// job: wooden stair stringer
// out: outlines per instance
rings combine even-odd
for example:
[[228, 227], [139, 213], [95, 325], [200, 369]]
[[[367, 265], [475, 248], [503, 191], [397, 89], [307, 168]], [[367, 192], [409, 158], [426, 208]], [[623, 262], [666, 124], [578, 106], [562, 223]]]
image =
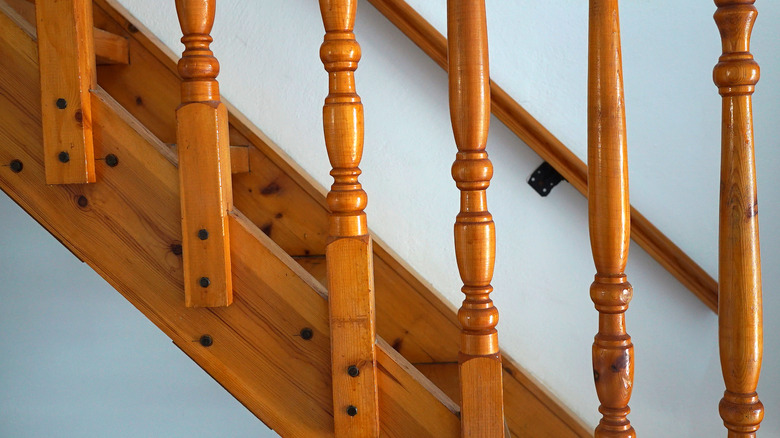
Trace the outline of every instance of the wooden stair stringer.
[[[251, 172], [233, 176], [234, 204], [278, 244], [324, 283], [324, 249], [328, 229], [326, 191], [278, 146], [222, 97], [230, 112], [231, 144], [248, 144], [249, 148]], [[412, 363], [456, 361], [460, 330], [455, 307], [409, 266], [377, 236], [372, 234], [374, 241], [374, 261], [377, 308], [377, 333]], [[178, 103], [180, 82], [176, 66], [177, 56], [114, 0], [95, 0], [95, 24], [129, 38], [133, 62], [130, 66], [104, 66], [98, 68], [98, 83], [159, 137], [172, 139], [175, 127], [172, 115]], [[502, 352], [504, 359], [504, 382], [507, 423], [515, 436], [531, 435], [539, 438], [592, 437], [592, 429], [507, 354]], [[316, 263], [318, 253], [323, 255], [320, 265]]]
[[[93, 90], [95, 145], [99, 157], [112, 152], [122, 159], [116, 168], [98, 167], [101, 174], [100, 184], [45, 186], [38, 95], [4, 90], [1, 96], [0, 163], [18, 159], [24, 163], [23, 171], [15, 174], [7, 167], [0, 168], [0, 188], [121, 293], [255, 414], [284, 436], [332, 436], [327, 305], [322, 287], [238, 211], [230, 215], [237, 301], [227, 309], [188, 309], [182, 306], [183, 288], [180, 256], [173, 250], [180, 240], [177, 174], [174, 157], [166, 147], [101, 89]], [[457, 407], [415, 370], [380, 341], [381, 352], [383, 428], [389, 436], [458, 436]], [[0, 84], [7, 84], [9, 76], [24, 81], [38, 81], [33, 42], [28, 34], [28, 41], [15, 41], [22, 50], [0, 60]], [[309, 341], [299, 336], [302, 327], [310, 327], [316, 335]], [[203, 334], [211, 335], [214, 344], [205, 348], [198, 341]], [[8, 16], [0, 14], [4, 25], [9, 23]]]
[[[227, 103], [230, 113], [231, 143], [249, 145], [251, 172], [233, 176], [235, 204], [246, 216], [320, 280], [324, 279], [324, 260], [317, 256], [323, 253], [327, 231], [327, 212], [324, 189], [311, 178], [276, 145], [231, 105]], [[455, 308], [375, 236], [374, 260], [377, 295], [377, 333], [388, 341], [400, 354], [413, 363], [434, 363], [457, 361], [459, 328]], [[176, 72], [176, 56], [113, 0], [95, 0], [95, 25], [127, 38], [132, 62], [128, 66], [98, 66], [98, 82], [128, 111], [158, 138], [167, 143], [175, 142], [174, 110], [179, 103], [180, 80]], [[507, 422], [514, 435], [544, 437], [592, 437], [591, 429], [508, 356], [504, 353], [504, 384]], [[13, 83], [15, 89], [24, 88], [25, 83]], [[28, 27], [27, 34], [34, 35], [35, 27]]]

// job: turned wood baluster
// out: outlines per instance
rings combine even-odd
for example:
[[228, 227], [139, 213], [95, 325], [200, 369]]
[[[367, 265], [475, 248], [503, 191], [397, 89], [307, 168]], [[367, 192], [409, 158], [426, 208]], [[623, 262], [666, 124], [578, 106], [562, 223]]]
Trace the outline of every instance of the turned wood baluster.
[[227, 212], [232, 208], [232, 191], [227, 109], [220, 101], [219, 88], [216, 78], [219, 72], [219, 64], [209, 47], [212, 40], [210, 33], [214, 20], [215, 0], [176, 0], [177, 13], [183, 34], [182, 43], [186, 46], [177, 68], [182, 78], [181, 95], [182, 105], [176, 110], [180, 190], [182, 214], [182, 238], [185, 293], [185, 305], [193, 307], [227, 306], [232, 302], [232, 285]]
[[591, 0], [589, 27], [588, 130], [588, 195], [590, 236], [593, 256], [597, 272], [589, 292], [599, 314], [599, 331], [595, 338], [592, 351], [594, 380], [601, 407], [602, 418], [595, 431], [595, 437], [636, 437], [635, 431], [626, 417], [630, 411], [628, 404], [632, 392], [634, 363], [632, 341], [625, 328], [625, 312], [632, 297], [632, 289], [624, 273], [629, 249], [630, 215], [625, 116], [622, 78], [618, 4], [617, 0]]
[[454, 231], [457, 264], [464, 284], [462, 290], [466, 297], [458, 313], [462, 328], [459, 358], [462, 435], [470, 437], [504, 437], [502, 371], [497, 332], [498, 313], [490, 297], [495, 258], [495, 229], [492, 217], [487, 208], [486, 192], [494, 169], [485, 151], [490, 117], [490, 100], [487, 31], [484, 0], [448, 0], [448, 47], [450, 112], [455, 140], [458, 150], [451, 174], [461, 192], [461, 208], [456, 220]]
[[373, 275], [372, 242], [368, 231], [365, 212], [367, 197], [358, 180], [363, 148], [363, 109], [360, 97], [356, 94], [354, 73], [362, 53], [353, 32], [357, 0], [320, 0], [320, 8], [326, 32], [320, 52], [320, 57], [329, 76], [329, 92], [323, 110], [325, 141], [331, 165], [334, 182], [327, 197], [330, 214], [330, 227], [326, 253], [329, 297], [334, 417], [336, 437], [375, 437], [379, 435], [377, 377], [376, 372], [374, 286]]
[[750, 37], [757, 13], [753, 0], [716, 0], [717, 10], [714, 17], [722, 38], [723, 54], [714, 70], [714, 80], [723, 99], [722, 114], [722, 151], [720, 197], [719, 254], [719, 336], [721, 365], [726, 388], [719, 410], [730, 437], [755, 437], [765, 410], [756, 393], [760, 371], [763, 347], [762, 330], [762, 301], [757, 202], [751, 96], [759, 79], [759, 68], [750, 51]]

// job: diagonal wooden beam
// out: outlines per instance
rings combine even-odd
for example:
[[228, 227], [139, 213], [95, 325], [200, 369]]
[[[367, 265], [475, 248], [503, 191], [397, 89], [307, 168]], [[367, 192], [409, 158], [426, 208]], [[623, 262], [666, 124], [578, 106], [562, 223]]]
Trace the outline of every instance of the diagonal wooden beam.
[[129, 64], [129, 44], [127, 39], [119, 35], [95, 27], [93, 31], [94, 37], [94, 48], [97, 65]]

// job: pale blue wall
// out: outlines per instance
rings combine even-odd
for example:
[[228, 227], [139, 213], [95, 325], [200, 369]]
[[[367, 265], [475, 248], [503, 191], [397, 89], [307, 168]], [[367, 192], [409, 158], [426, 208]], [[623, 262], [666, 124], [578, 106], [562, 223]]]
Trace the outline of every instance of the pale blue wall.
[[180, 350], [159, 330], [96, 273], [80, 261], [4, 194], [0, 192], [0, 341], [0, 438], [102, 438], [225, 437], [276, 436]]

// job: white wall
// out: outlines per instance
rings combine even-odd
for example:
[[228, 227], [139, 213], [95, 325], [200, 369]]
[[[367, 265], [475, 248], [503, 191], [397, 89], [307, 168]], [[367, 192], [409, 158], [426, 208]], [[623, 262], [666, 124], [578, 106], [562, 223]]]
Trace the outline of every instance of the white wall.
[[[710, 72], [720, 53], [718, 33], [711, 16], [715, 9], [711, 2], [623, 1], [622, 18], [632, 203], [714, 276], [717, 272], [717, 215], [720, 103]], [[597, 315], [587, 293], [594, 271], [589, 248], [585, 199], [564, 182], [547, 198], [541, 198], [524, 183], [541, 160], [494, 118], [488, 148], [496, 169], [488, 201], [497, 225], [498, 241], [494, 299], [503, 317], [499, 326], [502, 346], [580, 416], [593, 425], [599, 420], [590, 364], [590, 347], [597, 328]], [[356, 32], [364, 54], [356, 77], [366, 112], [366, 146], [361, 179], [369, 195], [369, 223], [373, 230], [455, 304], [461, 300], [451, 232], [459, 198], [449, 173], [455, 150], [449, 125], [446, 75], [365, 1], [360, 2]], [[321, 105], [327, 90], [327, 78], [317, 55], [323, 32], [316, 2], [301, 0], [272, 1], [220, 0], [212, 46], [223, 67], [219, 78], [223, 94], [322, 184], [330, 185], [329, 167], [321, 132]], [[628, 315], [628, 327], [636, 348], [636, 378], [630, 418], [641, 436], [712, 436], [724, 434], [716, 408], [723, 389], [718, 357], [716, 317], [633, 243], [627, 273], [636, 291]], [[487, 0], [492, 77], [584, 160], [586, 144], [587, 2], [562, 1], [548, 2]], [[780, 95], [780, 43], [776, 26], [780, 24], [780, 4], [760, 1], [753, 51], [764, 71], [755, 96], [756, 131], [765, 291], [765, 358], [759, 394], [767, 409], [760, 436], [780, 436], [780, 322], [772, 316], [780, 310], [780, 298], [772, 292], [780, 280], [780, 241], [775, 230], [780, 220], [780, 177], [777, 172], [780, 126], [774, 120]], [[123, 0], [123, 4], [175, 51], [181, 52], [173, 2]], [[411, 0], [411, 4], [443, 32], [445, 23], [445, 0]]]

